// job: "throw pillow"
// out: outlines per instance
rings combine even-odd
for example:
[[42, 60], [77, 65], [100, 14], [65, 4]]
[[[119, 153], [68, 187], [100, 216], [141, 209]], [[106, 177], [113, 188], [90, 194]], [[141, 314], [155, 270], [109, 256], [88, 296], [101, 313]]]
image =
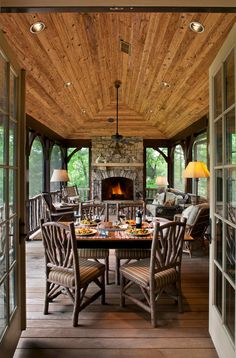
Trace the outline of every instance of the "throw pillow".
[[174, 206], [175, 204], [175, 199], [171, 200], [170, 198], [169, 200], [165, 201], [164, 206], [167, 207]]
[[190, 215], [192, 210], [194, 207], [194, 205], [190, 205], [190, 206], [183, 210], [182, 215], [182, 216], [188, 220], [189, 216]]
[[[171, 201], [175, 201], [176, 195], [170, 192], [167, 192], [166, 195], [165, 202]], [[174, 205], [173, 203], [172, 205]]]
[[154, 199], [153, 202], [153, 204], [159, 205], [163, 205], [164, 201], [165, 193], [160, 193], [162, 194], [157, 194]]
[[179, 205], [183, 200], [183, 196], [181, 195], [177, 195], [175, 199], [175, 205]]

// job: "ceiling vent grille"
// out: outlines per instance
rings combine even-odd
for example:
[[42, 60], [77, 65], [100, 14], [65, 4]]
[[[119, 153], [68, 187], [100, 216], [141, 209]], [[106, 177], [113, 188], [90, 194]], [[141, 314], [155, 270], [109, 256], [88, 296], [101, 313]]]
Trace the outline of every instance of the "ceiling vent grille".
[[131, 44], [127, 42], [123, 41], [125, 40], [120, 39], [120, 47], [121, 51], [129, 55], [131, 55]]

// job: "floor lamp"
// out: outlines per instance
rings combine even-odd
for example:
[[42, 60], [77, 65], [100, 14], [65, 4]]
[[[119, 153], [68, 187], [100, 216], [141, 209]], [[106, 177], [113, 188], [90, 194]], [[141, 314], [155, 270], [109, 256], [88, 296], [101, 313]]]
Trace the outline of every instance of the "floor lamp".
[[205, 163], [203, 162], [193, 161], [195, 162], [189, 162], [183, 173], [183, 177], [186, 178], [190, 178], [195, 179], [196, 185], [196, 204], [198, 204], [198, 186], [199, 178], [207, 178], [210, 176], [210, 172], [209, 172]]

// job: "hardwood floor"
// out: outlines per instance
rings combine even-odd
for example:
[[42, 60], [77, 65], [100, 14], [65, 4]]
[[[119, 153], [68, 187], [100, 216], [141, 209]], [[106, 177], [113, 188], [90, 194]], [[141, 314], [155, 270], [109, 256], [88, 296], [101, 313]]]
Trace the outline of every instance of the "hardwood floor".
[[[150, 325], [149, 315], [134, 305], [128, 303], [123, 310], [119, 305], [119, 287], [113, 284], [106, 287], [106, 305], [102, 306], [99, 299], [80, 313], [79, 322], [79, 327], [73, 329], [71, 320], [72, 308], [70, 299], [57, 297], [56, 302], [50, 304], [49, 309], [50, 315], [43, 315], [44, 289], [44, 259], [41, 241], [32, 241], [26, 243], [27, 255], [27, 329], [23, 332], [15, 353], [14, 358], [45, 358], [57, 357], [64, 358], [69, 358], [73, 357], [86, 358], [94, 357], [99, 358], [128, 358], [132, 357], [139, 358], [143, 357], [148, 358], [216, 358], [217, 354], [208, 333], [208, 256], [201, 252], [195, 253], [192, 259], [187, 255], [183, 254], [182, 279], [182, 285], [184, 300], [184, 314], [179, 314], [176, 306], [170, 298], [164, 298], [160, 301], [159, 310], [158, 328], [154, 329]], [[114, 257], [111, 251], [110, 262], [114, 268]], [[114, 283], [114, 272], [110, 272], [110, 281]]]

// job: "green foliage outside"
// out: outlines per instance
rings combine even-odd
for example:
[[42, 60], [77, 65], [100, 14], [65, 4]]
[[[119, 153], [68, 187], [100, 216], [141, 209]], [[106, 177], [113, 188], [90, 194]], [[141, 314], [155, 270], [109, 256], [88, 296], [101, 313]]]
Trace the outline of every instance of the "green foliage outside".
[[43, 188], [43, 152], [42, 145], [39, 139], [35, 138], [31, 148], [31, 150], [29, 158], [29, 198], [31, 198], [35, 196], [36, 195], [41, 193]]
[[[146, 151], [146, 187], [149, 188], [156, 188], [157, 186], [156, 181], [156, 177], [159, 176], [163, 176], [167, 177], [168, 169], [167, 163], [163, 156], [157, 151], [152, 148], [147, 148]], [[167, 148], [160, 148], [160, 149], [163, 153], [167, 155]]]
[[184, 191], [185, 187], [185, 180], [183, 177], [183, 171], [185, 168], [185, 164], [184, 153], [181, 145], [177, 145], [175, 148], [174, 155], [174, 188], [179, 190]]
[[[199, 161], [204, 162], [207, 166], [207, 140], [206, 133], [205, 135], [198, 137], [193, 146], [193, 148], [192, 157], [194, 161]], [[207, 185], [208, 181], [207, 178], [200, 178], [198, 184], [198, 195], [202, 196], [207, 197]], [[195, 183], [193, 179], [193, 191], [195, 194], [196, 190], [196, 181]]]
[[[68, 164], [68, 173], [70, 180], [68, 183], [68, 186], [73, 185], [77, 185], [78, 188], [88, 188], [89, 186], [89, 148], [82, 148], [82, 149], [76, 152], [71, 158]], [[76, 149], [74, 148], [69, 148], [68, 151], [68, 156]]]
[[[62, 155], [61, 151], [60, 146], [56, 145], [54, 145], [51, 152], [50, 159], [50, 179], [51, 177], [54, 169], [61, 169], [62, 167]], [[50, 182], [50, 191], [55, 191], [60, 190], [60, 182]]]

